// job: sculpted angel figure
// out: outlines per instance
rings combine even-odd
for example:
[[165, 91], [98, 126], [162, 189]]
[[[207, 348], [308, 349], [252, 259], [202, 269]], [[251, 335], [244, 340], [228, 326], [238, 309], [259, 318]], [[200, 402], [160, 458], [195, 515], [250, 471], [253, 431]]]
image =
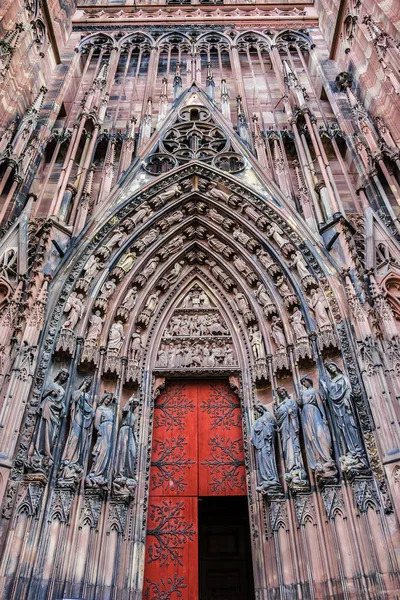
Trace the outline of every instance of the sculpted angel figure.
[[286, 296], [292, 295], [292, 291], [290, 289], [283, 276], [279, 276], [281, 277], [278, 277], [275, 284], [278, 289], [279, 292], [282, 297], [283, 298], [288, 297]]
[[120, 350], [122, 346], [124, 338], [124, 331], [122, 322], [118, 320], [117, 322], [113, 323], [110, 329], [109, 335], [108, 339], [107, 350]]
[[102, 330], [103, 322], [100, 311], [95, 311], [95, 313], [90, 316], [89, 321], [90, 324], [86, 334], [85, 341], [96, 341], [100, 335]]
[[270, 307], [274, 304], [273, 303], [264, 285], [260, 282], [259, 281], [255, 295], [257, 300], [260, 305], [264, 308]]
[[317, 323], [320, 328], [327, 326], [331, 326], [331, 322], [327, 311], [328, 311], [329, 306], [321, 289], [320, 288], [316, 289], [312, 289], [310, 293], [311, 298], [308, 302], [309, 306], [313, 312]]
[[145, 309], [152, 315], [155, 311], [158, 305], [159, 299], [159, 298], [161, 291], [157, 289], [154, 293], [149, 296], [147, 300], [145, 305]]
[[236, 294], [235, 292], [234, 301], [237, 308], [238, 312], [242, 314], [247, 312], [250, 310], [248, 301], [246, 297], [243, 293], [239, 292], [235, 287]]
[[84, 296], [75, 292], [72, 292], [68, 299], [66, 304], [64, 308], [64, 313], [70, 314], [67, 319], [62, 326], [62, 328], [72, 331], [75, 327], [83, 315], [84, 311]]

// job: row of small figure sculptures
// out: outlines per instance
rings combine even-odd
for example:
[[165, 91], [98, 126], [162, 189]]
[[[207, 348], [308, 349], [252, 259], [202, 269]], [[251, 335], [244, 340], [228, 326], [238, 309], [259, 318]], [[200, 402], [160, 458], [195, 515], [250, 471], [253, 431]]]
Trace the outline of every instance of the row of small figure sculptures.
[[217, 342], [198, 342], [194, 343], [189, 341], [182, 343], [177, 343], [171, 342], [165, 343], [161, 343], [158, 353], [156, 366], [159, 368], [189, 368], [206, 367], [211, 368], [223, 366], [232, 366], [237, 364], [231, 343], [226, 343], [221, 340]]
[[321, 380], [321, 393], [313, 387], [313, 380], [307, 374], [301, 378], [302, 389], [297, 400], [283, 387], [277, 388], [277, 400], [272, 413], [264, 406], [260, 404], [255, 407], [261, 415], [252, 426], [251, 437], [256, 452], [258, 476], [258, 491], [266, 495], [282, 492], [277, 469], [275, 449], [277, 431], [279, 431], [285, 468], [285, 478], [291, 491], [300, 491], [309, 487], [309, 483], [304, 464], [301, 447], [302, 436], [308, 465], [320, 485], [337, 481], [337, 470], [333, 455], [331, 431], [322, 397], [326, 400], [332, 424], [335, 429], [338, 442], [342, 470], [353, 476], [368, 473], [368, 466], [361, 434], [352, 400], [352, 389], [349, 381], [335, 362], [327, 362], [325, 366], [329, 377], [326, 381]]
[[[136, 419], [135, 410], [140, 403], [133, 396], [122, 409], [122, 418], [116, 438], [116, 445], [114, 451], [113, 443], [117, 412], [115, 395], [105, 390], [97, 407], [93, 406], [91, 389], [92, 377], [86, 377], [78, 388], [71, 395], [69, 410], [69, 426], [67, 438], [63, 448], [57, 482], [60, 487], [74, 486], [78, 483], [84, 470], [85, 463], [88, 461], [93, 430], [93, 424], [95, 441], [92, 452], [91, 466], [86, 477], [86, 486], [101, 488], [107, 485], [112, 460], [112, 476], [114, 493], [123, 495], [132, 493], [136, 484], [134, 472], [137, 449], [135, 426]], [[61, 422], [66, 415], [66, 386], [69, 376], [68, 370], [61, 370], [50, 385], [44, 390], [37, 412], [36, 424], [28, 452], [26, 467], [29, 471], [48, 472], [55, 459], [57, 441], [60, 433]]]

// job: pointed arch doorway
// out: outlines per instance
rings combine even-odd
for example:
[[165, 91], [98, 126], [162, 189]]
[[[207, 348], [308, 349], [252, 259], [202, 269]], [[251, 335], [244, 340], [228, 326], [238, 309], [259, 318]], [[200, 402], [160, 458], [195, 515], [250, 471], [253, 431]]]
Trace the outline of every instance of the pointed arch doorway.
[[254, 596], [242, 425], [242, 410], [238, 396], [230, 387], [228, 378], [167, 379], [165, 388], [155, 401], [154, 408], [144, 582], [144, 598], [151, 600], [171, 599], [196, 600], [251, 600]]

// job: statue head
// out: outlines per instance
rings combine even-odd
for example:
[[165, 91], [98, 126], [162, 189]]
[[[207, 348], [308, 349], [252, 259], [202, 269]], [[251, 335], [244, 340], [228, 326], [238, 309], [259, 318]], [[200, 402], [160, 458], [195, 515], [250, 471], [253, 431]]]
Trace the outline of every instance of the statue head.
[[335, 362], [331, 361], [327, 361], [326, 363], [325, 361], [325, 367], [331, 377], [335, 377], [338, 374], [343, 372], [341, 370]]
[[309, 375], [305, 375], [301, 377], [300, 381], [303, 386], [307, 388], [307, 389], [312, 388], [313, 384], [313, 382], [310, 376]]
[[284, 386], [281, 386], [277, 388], [277, 391], [278, 395], [282, 401], [289, 397], [289, 394]]
[[61, 384], [66, 383], [69, 377], [69, 372], [65, 369], [63, 369], [59, 371], [54, 380], [56, 382]]
[[87, 391], [90, 389], [92, 382], [92, 377], [90, 376], [84, 378], [79, 388], [79, 389], [83, 391]]
[[103, 404], [107, 406], [116, 400], [112, 392], [104, 391], [101, 401], [101, 404]]

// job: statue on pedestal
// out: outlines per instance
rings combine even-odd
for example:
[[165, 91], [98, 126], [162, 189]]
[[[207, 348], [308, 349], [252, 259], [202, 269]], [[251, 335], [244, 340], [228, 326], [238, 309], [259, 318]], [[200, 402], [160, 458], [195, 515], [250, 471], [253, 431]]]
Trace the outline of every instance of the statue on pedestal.
[[50, 467], [53, 462], [53, 450], [65, 408], [65, 390], [63, 386], [67, 381], [69, 377], [69, 372], [63, 369], [56, 376], [53, 383], [48, 386], [44, 391], [37, 412], [37, 419], [26, 463], [27, 470], [36, 471], [42, 471]]
[[282, 493], [281, 485], [279, 481], [276, 463], [275, 452], [275, 446], [277, 426], [277, 422], [274, 416], [262, 405], [257, 405], [256, 409], [261, 415], [254, 423], [251, 430], [251, 439], [256, 451], [258, 483], [257, 491], [267, 495], [274, 495]]
[[309, 485], [302, 458], [300, 444], [300, 433], [299, 410], [296, 400], [290, 395], [284, 387], [278, 387], [277, 392], [280, 400], [275, 409], [281, 438], [282, 446], [286, 469], [285, 478], [291, 490], [296, 492], [308, 489]]
[[112, 450], [112, 437], [115, 411], [112, 405], [115, 401], [114, 395], [110, 392], [105, 391], [95, 414], [95, 421], [94, 425], [97, 433], [97, 439], [92, 452], [93, 458], [93, 463], [90, 471], [86, 478], [86, 484], [90, 487], [103, 487], [107, 482], [107, 473]]

